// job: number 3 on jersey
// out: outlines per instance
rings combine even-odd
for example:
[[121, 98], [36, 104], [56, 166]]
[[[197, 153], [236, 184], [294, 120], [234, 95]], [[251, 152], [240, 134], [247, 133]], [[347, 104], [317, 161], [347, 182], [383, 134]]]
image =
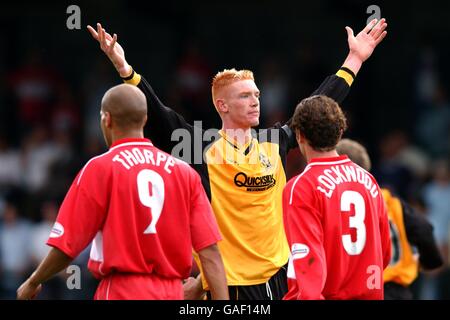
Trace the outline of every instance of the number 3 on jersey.
[[354, 205], [355, 215], [349, 217], [349, 227], [356, 229], [356, 241], [352, 243], [351, 234], [346, 234], [342, 235], [342, 241], [345, 251], [350, 255], [359, 255], [364, 248], [366, 241], [366, 228], [364, 223], [365, 215], [365, 203], [363, 198], [360, 193], [353, 191], [346, 190], [342, 193], [340, 201], [340, 208], [342, 212], [349, 212], [352, 204]]
[[141, 170], [137, 176], [137, 183], [139, 198], [142, 204], [150, 209], [151, 213], [151, 222], [149, 226], [145, 229], [144, 234], [156, 234], [156, 225], [160, 217], [164, 202], [165, 195], [164, 190], [164, 181], [160, 175], [156, 171], [145, 169]]

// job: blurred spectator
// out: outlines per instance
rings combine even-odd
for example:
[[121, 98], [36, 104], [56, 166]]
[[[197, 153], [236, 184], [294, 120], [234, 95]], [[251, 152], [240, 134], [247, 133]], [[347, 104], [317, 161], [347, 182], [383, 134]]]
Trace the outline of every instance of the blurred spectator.
[[54, 131], [51, 141], [53, 145], [54, 151], [53, 159], [49, 159], [47, 170], [47, 178], [45, 182], [39, 190], [42, 195], [48, 198], [58, 199], [64, 196], [73, 179], [79, 170], [80, 155], [76, 154], [74, 147], [74, 142], [69, 132], [62, 130]]
[[189, 39], [186, 44], [184, 51], [178, 62], [175, 72], [176, 86], [176, 90], [180, 98], [181, 105], [188, 115], [187, 118], [194, 119], [201, 119], [206, 122], [203, 126], [206, 128], [210, 127], [209, 119], [211, 118], [210, 115], [216, 113], [211, 102], [211, 94], [210, 90], [211, 86], [212, 74], [211, 68], [206, 57], [202, 55], [202, 52], [194, 39]]
[[31, 127], [36, 125], [47, 124], [52, 110], [53, 104], [60, 90], [66, 86], [61, 76], [51, 68], [43, 63], [39, 49], [33, 49], [28, 52], [26, 60], [22, 66], [10, 73], [7, 79], [8, 88], [12, 93], [14, 102], [16, 103], [18, 112], [18, 119], [22, 130], [26, 131]]
[[99, 108], [103, 94], [117, 82], [117, 76], [111, 73], [110, 63], [101, 59], [97, 59], [93, 67], [88, 69], [91, 72], [84, 76], [82, 92], [83, 91], [84, 108], [83, 117], [83, 138], [87, 141], [94, 139], [103, 143], [103, 137], [99, 125], [100, 121]]
[[79, 129], [80, 122], [80, 118], [79, 109], [76, 105], [71, 92], [67, 89], [62, 89], [59, 93], [58, 97], [51, 116], [51, 128], [58, 132], [66, 132], [72, 134]]
[[7, 203], [4, 209], [3, 218], [3, 223], [0, 227], [0, 277], [1, 281], [0, 296], [5, 299], [15, 299], [18, 286], [22, 283], [29, 268], [31, 267], [29, 254], [30, 236], [31, 227], [29, 222], [19, 217], [16, 207], [11, 203]]
[[21, 180], [21, 176], [20, 157], [19, 151], [10, 147], [8, 141], [6, 137], [0, 134], [0, 194], [10, 188], [19, 185]]
[[439, 82], [436, 52], [434, 48], [428, 46], [423, 48], [420, 52], [419, 61], [417, 68], [415, 83], [416, 91], [415, 89], [416, 98], [420, 108], [425, 106], [433, 99], [434, 93]]
[[450, 182], [449, 165], [447, 161], [441, 160], [434, 165], [433, 180], [424, 187], [424, 198], [428, 211], [429, 218], [435, 229], [435, 235], [438, 242], [442, 249], [442, 252], [448, 264], [448, 251], [450, 220]]
[[405, 134], [405, 144], [398, 153], [396, 157], [397, 161], [402, 165], [412, 172], [415, 178], [421, 181], [425, 180], [429, 173], [430, 159], [428, 155], [420, 148], [410, 143], [408, 138]]
[[438, 60], [438, 55], [435, 48], [429, 45], [422, 48], [420, 52], [419, 61], [417, 68], [415, 82], [415, 108], [416, 106], [415, 118], [417, 122], [415, 126], [415, 134], [419, 142], [431, 156], [438, 158], [448, 156], [450, 149], [450, 106], [447, 95], [446, 90], [442, 84], [440, 71], [442, 68]]
[[443, 157], [448, 155], [450, 150], [450, 105], [445, 91], [442, 86], [437, 86], [430, 101], [426, 104], [426, 108], [422, 110], [418, 119], [417, 127], [417, 136], [420, 142], [433, 157]]
[[294, 60], [290, 67], [291, 77], [289, 94], [288, 98], [291, 100], [288, 103], [289, 111], [288, 113], [289, 117], [293, 114], [295, 107], [300, 101], [302, 99], [310, 95], [320, 84], [323, 80], [324, 75], [327, 75], [330, 71], [330, 69], [324, 65], [322, 60], [318, 57], [320, 53], [317, 50], [317, 46], [315, 46], [304, 38], [304, 41], [294, 49]]
[[404, 199], [409, 200], [412, 189], [415, 184], [413, 172], [400, 160], [401, 151], [405, 149], [408, 145], [408, 140], [405, 132], [400, 130], [396, 130], [389, 133], [382, 138], [379, 143], [380, 157], [378, 165], [374, 168], [373, 173], [380, 185], [393, 191], [393, 193], [397, 194]]
[[71, 146], [69, 141], [61, 140], [57, 141], [49, 138], [49, 133], [47, 128], [42, 126], [33, 128], [32, 132], [26, 137], [23, 146], [23, 168], [22, 175], [24, 179], [24, 187], [30, 192], [38, 192], [45, 186], [48, 181], [50, 165], [55, 162], [65, 157], [70, 157], [72, 153], [70, 151]]
[[263, 63], [261, 68], [260, 75], [257, 79], [258, 86], [262, 94], [260, 99], [262, 120], [261, 126], [271, 126], [277, 122], [282, 122], [288, 120], [292, 112], [292, 107], [288, 106], [287, 98], [288, 92], [288, 81], [285, 76], [285, 73], [280, 64], [275, 58], [268, 58]]
[[450, 208], [450, 178], [449, 165], [448, 161], [440, 160], [434, 166], [433, 180], [424, 187], [424, 200], [428, 209], [428, 213], [430, 221], [433, 225], [435, 230], [435, 236], [444, 258], [445, 266], [440, 272], [431, 274], [424, 277], [426, 281], [423, 285], [423, 290], [421, 298], [426, 299], [450, 299], [450, 279], [449, 256]]

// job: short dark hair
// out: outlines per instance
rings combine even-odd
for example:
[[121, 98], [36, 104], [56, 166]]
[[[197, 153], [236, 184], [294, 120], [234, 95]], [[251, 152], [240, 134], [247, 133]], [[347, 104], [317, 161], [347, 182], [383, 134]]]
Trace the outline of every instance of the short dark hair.
[[347, 128], [346, 117], [337, 103], [331, 98], [321, 95], [316, 95], [302, 100], [297, 106], [291, 123], [291, 127], [295, 132], [299, 131], [307, 140], [310, 146], [317, 151], [329, 151], [334, 149], [341, 138], [343, 133]]

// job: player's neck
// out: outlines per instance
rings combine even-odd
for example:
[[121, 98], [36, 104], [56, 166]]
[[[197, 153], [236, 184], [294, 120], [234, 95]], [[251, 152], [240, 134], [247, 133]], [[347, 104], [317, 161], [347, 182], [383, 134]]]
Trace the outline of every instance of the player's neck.
[[121, 132], [113, 132], [112, 135], [112, 141], [113, 143], [118, 140], [124, 139], [137, 138], [144, 138], [144, 135], [142, 130], [129, 130], [131, 131]]
[[309, 147], [306, 147], [305, 149], [307, 162], [309, 163], [312, 159], [323, 158], [325, 158], [338, 157], [339, 155], [335, 149], [330, 151], [327, 151], [323, 152], [317, 151]]
[[234, 142], [240, 145], [244, 145], [248, 143], [252, 138], [251, 132], [251, 128], [241, 128], [227, 125], [223, 122], [222, 130], [227, 136], [230, 139], [234, 140]]

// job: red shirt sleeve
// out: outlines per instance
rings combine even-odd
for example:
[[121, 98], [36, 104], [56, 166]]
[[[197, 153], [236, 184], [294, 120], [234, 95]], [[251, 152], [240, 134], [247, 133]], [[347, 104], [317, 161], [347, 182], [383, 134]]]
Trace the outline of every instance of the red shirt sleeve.
[[221, 238], [217, 224], [209, 201], [202, 185], [198, 174], [193, 169], [191, 172], [191, 201], [190, 224], [190, 229], [193, 249], [197, 252], [204, 248], [216, 243], [221, 240]]
[[[327, 274], [325, 255], [325, 251], [323, 245], [323, 231], [320, 214], [316, 208], [313, 192], [307, 182], [303, 180], [294, 185], [292, 204], [288, 198], [285, 204], [285, 226], [291, 251], [290, 264], [294, 269], [296, 281], [298, 288], [298, 294], [297, 299], [301, 300], [312, 299], [323, 299], [322, 292], [326, 280]], [[290, 193], [291, 190], [284, 189]]]
[[380, 216], [380, 231], [382, 247], [383, 259], [383, 270], [389, 265], [391, 257], [391, 243], [389, 223], [387, 211], [387, 207], [386, 206], [380, 188], [379, 190], [379, 203], [380, 210], [379, 208]]
[[80, 172], [73, 182], [60, 208], [56, 221], [49, 238], [47, 244], [59, 249], [69, 256], [73, 258], [77, 256], [88, 246], [102, 226], [106, 215], [108, 190], [104, 183], [107, 178], [99, 167], [89, 162]]

